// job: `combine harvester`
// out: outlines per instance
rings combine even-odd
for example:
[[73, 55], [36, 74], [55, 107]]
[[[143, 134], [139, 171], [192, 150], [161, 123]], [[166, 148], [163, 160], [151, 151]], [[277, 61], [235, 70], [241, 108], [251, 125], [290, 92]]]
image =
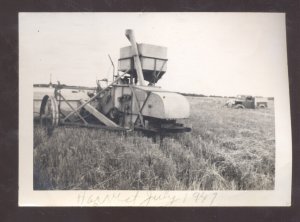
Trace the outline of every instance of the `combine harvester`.
[[125, 34], [131, 44], [131, 46], [121, 48], [117, 75], [113, 74], [113, 82], [106, 87], [101, 88], [99, 83], [97, 89], [93, 92], [87, 89], [64, 86], [59, 84], [50, 89], [42, 95], [42, 90], [35, 89], [34, 97], [35, 103], [35, 112], [39, 112], [39, 118], [41, 125], [46, 127], [49, 132], [59, 125], [64, 126], [79, 126], [90, 127], [114, 130], [138, 130], [146, 132], [159, 133], [169, 133], [188, 132], [192, 130], [175, 121], [188, 118], [190, 114], [190, 108], [187, 99], [183, 96], [177, 93], [164, 90], [154, 85], [163, 76], [166, 71], [167, 57], [167, 48], [148, 44], [137, 44], [132, 30], [126, 30]]

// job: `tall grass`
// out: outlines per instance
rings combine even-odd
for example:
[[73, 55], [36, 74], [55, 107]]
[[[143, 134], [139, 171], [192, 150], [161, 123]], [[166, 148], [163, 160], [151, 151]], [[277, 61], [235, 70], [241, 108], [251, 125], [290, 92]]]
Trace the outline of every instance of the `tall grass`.
[[67, 128], [59, 127], [54, 131], [52, 136], [48, 137], [42, 128], [35, 127], [34, 132], [34, 189], [119, 189], [124, 190], [139, 189], [156, 190], [154, 189], [181, 190], [193, 189], [204, 190], [259, 190], [274, 189], [275, 161], [275, 143], [274, 114], [273, 107], [263, 110], [238, 110], [222, 107], [225, 99], [217, 98], [203, 98], [189, 97], [191, 108], [191, 118], [184, 123], [192, 126], [192, 132], [165, 137], [162, 141], [153, 142], [154, 140], [136, 132], [124, 133], [82, 128]]

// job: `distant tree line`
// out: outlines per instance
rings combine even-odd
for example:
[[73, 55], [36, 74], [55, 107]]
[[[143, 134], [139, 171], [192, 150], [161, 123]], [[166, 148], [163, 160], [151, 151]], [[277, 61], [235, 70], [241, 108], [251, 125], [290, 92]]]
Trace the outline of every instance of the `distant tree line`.
[[184, 93], [176, 92], [178, 93], [185, 96], [201, 97], [208, 97], [206, 95], [202, 94], [188, 93]]
[[89, 90], [94, 90], [97, 88], [95, 87], [78, 86], [75, 86], [63, 84], [55, 84], [49, 83], [51, 84], [33, 84], [34, 87], [40, 87], [51, 88], [49, 87], [55, 88], [59, 86], [61, 87], [72, 88], [76, 89]]
[[[226, 96], [212, 95], [208, 95], [192, 93], [186, 93], [176, 92], [184, 96], [201, 97], [206, 97], [223, 98], [235, 98], [237, 97], [231, 96]], [[75, 88], [80, 89], [84, 89], [93, 90], [97, 88], [93, 87], [77, 86], [75, 86], [67, 85], [63, 84], [60, 84], [61, 87]], [[32, 86], [37, 87], [50, 87], [50, 86], [54, 88], [58, 86], [58, 84], [54, 84], [50, 83], [52, 84], [35, 84]], [[268, 100], [274, 100], [274, 97], [267, 97]], [[259, 97], [258, 95], [257, 97]]]
[[[237, 97], [233, 96], [227, 96], [211, 95], [198, 94], [194, 93], [186, 93], [176, 92], [178, 93], [185, 96], [200, 97], [207, 97], [220, 98], [224, 98], [233, 99]], [[274, 97], [267, 97], [268, 100], [274, 100]], [[263, 97], [261, 96], [255, 96], [258, 97]]]

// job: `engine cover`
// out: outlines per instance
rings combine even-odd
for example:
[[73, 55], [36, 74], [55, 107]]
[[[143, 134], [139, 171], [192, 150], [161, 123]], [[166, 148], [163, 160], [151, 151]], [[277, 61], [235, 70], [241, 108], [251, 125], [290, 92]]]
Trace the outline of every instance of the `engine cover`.
[[147, 91], [149, 94], [149, 98], [146, 99], [142, 111], [142, 115], [145, 116], [162, 119], [182, 119], [190, 117], [190, 107], [189, 103], [186, 98], [182, 95], [174, 92], [165, 91], [159, 88], [151, 87], [139, 87], [135, 87]]

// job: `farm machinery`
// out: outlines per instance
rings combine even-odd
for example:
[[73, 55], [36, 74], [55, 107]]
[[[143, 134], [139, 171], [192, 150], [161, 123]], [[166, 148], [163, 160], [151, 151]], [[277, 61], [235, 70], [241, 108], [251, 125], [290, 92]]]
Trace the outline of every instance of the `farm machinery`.
[[231, 99], [226, 102], [225, 106], [233, 108], [242, 109], [246, 108], [250, 109], [261, 108], [267, 108], [268, 106], [268, 102], [266, 98], [259, 97], [255, 97], [248, 95], [238, 95], [235, 99]]
[[190, 109], [188, 101], [183, 95], [165, 90], [155, 85], [160, 78], [165, 74], [167, 62], [167, 48], [159, 46], [146, 44], [137, 44], [134, 35], [133, 30], [126, 30], [125, 34], [132, 45], [120, 49], [120, 55], [117, 73], [113, 73], [113, 81], [104, 88], [98, 83], [94, 90], [77, 87], [72, 87], [58, 84], [44, 93], [36, 89], [34, 93], [35, 106], [36, 112], [39, 112], [39, 120], [42, 126], [46, 126], [48, 130], [52, 130], [57, 126], [80, 126], [116, 130], [137, 130], [156, 133], [169, 133], [188, 132], [192, 130], [177, 121], [188, 118], [190, 114]]

